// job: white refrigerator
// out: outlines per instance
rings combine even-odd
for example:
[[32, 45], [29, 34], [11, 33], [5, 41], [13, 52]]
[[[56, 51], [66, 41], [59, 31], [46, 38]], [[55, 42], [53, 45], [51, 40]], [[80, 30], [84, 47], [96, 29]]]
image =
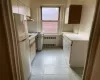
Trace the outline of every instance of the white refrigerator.
[[30, 68], [31, 70], [30, 66], [31, 68], [30, 61], [30, 55], [29, 42], [29, 38], [28, 34], [27, 23], [26, 16], [14, 13], [14, 20], [18, 35], [19, 44], [20, 52], [20, 59], [22, 70], [24, 80], [28, 80], [30, 75]]

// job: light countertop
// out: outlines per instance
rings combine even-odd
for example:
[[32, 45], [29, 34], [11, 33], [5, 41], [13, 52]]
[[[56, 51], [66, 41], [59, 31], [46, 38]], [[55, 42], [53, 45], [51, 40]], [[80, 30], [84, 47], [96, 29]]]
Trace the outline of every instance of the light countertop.
[[30, 40], [36, 37], [37, 35], [37, 33], [29, 33], [30, 37], [29, 35], [29, 40]]
[[67, 37], [68, 38], [73, 41], [74, 40], [81, 40], [88, 41], [89, 39], [90, 38], [85, 35], [78, 34], [70, 32], [63, 32], [63, 36]]

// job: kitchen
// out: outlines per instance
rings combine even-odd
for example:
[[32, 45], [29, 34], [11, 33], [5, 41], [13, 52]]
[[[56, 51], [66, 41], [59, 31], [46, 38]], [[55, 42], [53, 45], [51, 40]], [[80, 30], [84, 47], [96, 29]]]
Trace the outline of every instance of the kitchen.
[[[23, 0], [12, 0], [12, 5], [13, 13], [18, 14], [26, 15], [28, 17], [24, 18], [23, 16], [23, 20], [26, 20], [24, 21], [28, 23], [25, 25], [29, 27], [24, 28], [28, 31], [25, 31], [29, 34], [27, 34], [29, 37], [29, 46], [30, 58], [29, 63], [28, 65], [31, 65], [31, 63], [36, 56], [36, 51], [41, 51], [37, 53], [41, 53], [42, 48], [46, 48], [50, 47], [53, 48], [58, 47], [58, 48], [63, 46], [64, 55], [65, 59], [69, 63], [71, 67], [84, 67], [85, 62], [87, 53], [89, 39], [92, 23], [95, 11], [96, 1], [94, 0], [90, 1], [90, 0], [85, 1], [83, 0], [63, 0], [55, 1], [57, 0], [51, 1], [53, 0], [49, 1], [43, 0], [42, 2], [37, 0], [38, 1], [31, 0], [33, 1]], [[42, 6], [47, 8], [50, 7], [56, 7], [60, 6], [59, 14], [59, 18], [58, 23], [59, 21], [58, 33], [56, 34], [43, 34], [42, 28], [41, 24], [43, 20], [41, 18], [41, 8]], [[17, 16], [16, 19], [19, 19], [18, 21], [21, 19]], [[25, 48], [22, 46], [19, 48], [24, 48], [25, 51]], [[74, 21], [74, 19], [76, 19], [79, 21]], [[28, 49], [28, 45], [27, 47], [26, 49]], [[28, 66], [28, 68], [31, 67], [29, 66]], [[73, 6], [69, 6], [72, 5], [74, 5]], [[70, 11], [71, 9], [72, 11], [72, 12]], [[76, 15], [77, 13], [78, 15], [78, 16]], [[19, 36], [21, 34], [20, 32]], [[25, 67], [24, 71], [26, 69]], [[67, 60], [70, 59], [69, 61]], [[26, 77], [25, 79], [27, 80]], [[78, 8], [77, 6], [78, 4]], [[74, 8], [72, 7], [74, 6]], [[18, 30], [20, 30], [19, 28]], [[22, 63], [24, 63], [23, 61]], [[27, 72], [29, 72], [28, 70]], [[26, 73], [25, 75], [27, 75]], [[43, 75], [42, 73], [41, 75]], [[29, 32], [31, 33], [28, 33]], [[29, 54], [28, 55], [29, 57]], [[71, 57], [68, 57], [69, 56]], [[30, 69], [31, 71], [31, 68]], [[34, 74], [34, 71], [33, 72]]]

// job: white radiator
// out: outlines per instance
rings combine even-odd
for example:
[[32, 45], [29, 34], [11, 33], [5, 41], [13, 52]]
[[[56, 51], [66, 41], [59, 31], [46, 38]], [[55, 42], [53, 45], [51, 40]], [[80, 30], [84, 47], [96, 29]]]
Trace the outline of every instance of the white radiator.
[[60, 38], [61, 40], [61, 36], [59, 35], [44, 35], [44, 42], [43, 47], [56, 47], [60, 45], [61, 43]]
[[43, 47], [56, 47], [56, 36], [44, 36], [44, 43]]
[[47, 36], [49, 37], [44, 37], [44, 39], [56, 39], [56, 37], [55, 37]]
[[45, 48], [52, 47], [56, 47], [56, 44], [44, 44], [43, 47]]

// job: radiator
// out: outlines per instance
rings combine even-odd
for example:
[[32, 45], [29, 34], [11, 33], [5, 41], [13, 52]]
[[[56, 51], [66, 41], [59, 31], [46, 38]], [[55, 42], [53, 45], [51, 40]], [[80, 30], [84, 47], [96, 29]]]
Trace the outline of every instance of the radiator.
[[57, 40], [56, 36], [44, 36], [44, 43], [43, 47], [46, 47], [44, 48], [49, 47], [56, 47], [56, 38]]
[[44, 49], [45, 48], [52, 47], [56, 47], [56, 44], [43, 44]]
[[56, 37], [52, 37], [51, 36], [47, 37], [44, 37], [44, 39], [56, 39]]

